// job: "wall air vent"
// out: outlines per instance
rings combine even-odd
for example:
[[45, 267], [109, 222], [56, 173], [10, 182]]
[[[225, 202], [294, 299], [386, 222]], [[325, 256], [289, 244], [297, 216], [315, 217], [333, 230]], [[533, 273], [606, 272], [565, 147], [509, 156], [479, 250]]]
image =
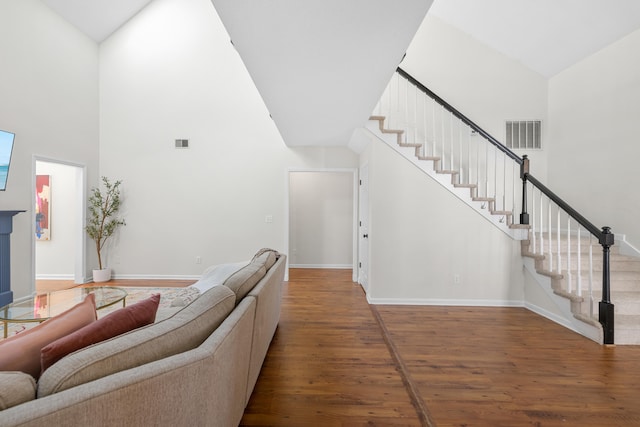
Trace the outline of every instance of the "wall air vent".
[[187, 139], [175, 139], [175, 148], [186, 149], [184, 148], [189, 148], [189, 140]]
[[506, 121], [506, 147], [514, 149], [541, 149], [541, 120], [532, 120], [528, 121]]

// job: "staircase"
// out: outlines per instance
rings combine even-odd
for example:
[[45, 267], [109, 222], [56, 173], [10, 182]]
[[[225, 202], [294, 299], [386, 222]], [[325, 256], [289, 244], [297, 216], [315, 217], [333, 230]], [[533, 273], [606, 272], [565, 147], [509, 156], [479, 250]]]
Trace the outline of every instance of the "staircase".
[[[368, 130], [438, 182], [512, 238], [520, 240], [524, 266], [548, 294], [563, 315], [561, 319], [552, 319], [600, 343], [640, 344], [640, 258], [622, 255], [613, 243], [613, 236], [606, 227], [600, 231], [528, 173], [528, 159], [521, 159], [399, 68], [366, 126]], [[608, 248], [610, 269], [610, 301], [603, 297], [603, 248]], [[611, 327], [612, 310], [615, 314], [615, 333]], [[519, 224], [515, 217], [522, 212], [520, 219], [528, 224]], [[483, 138], [474, 141], [476, 132]], [[604, 319], [604, 331], [599, 319]]]
[[[602, 296], [601, 285], [603, 268], [600, 247], [592, 238], [581, 236], [580, 243], [575, 236], [569, 241], [563, 237], [558, 240], [560, 251], [554, 250], [551, 255], [540, 255], [539, 249], [534, 251], [533, 238], [521, 241], [522, 256], [534, 260], [535, 272], [550, 279], [553, 293], [570, 301], [570, 309], [574, 318], [599, 329], [600, 325], [597, 320], [598, 306]], [[619, 254], [619, 247], [612, 246], [610, 256], [611, 301], [615, 304], [615, 344], [640, 345], [640, 258]], [[538, 242], [546, 237], [537, 233], [534, 238]], [[550, 264], [551, 257], [555, 258], [556, 266], [552, 268]], [[572, 258], [571, 269], [568, 262], [568, 258]], [[560, 269], [558, 265], [558, 252], [560, 256]], [[596, 337], [591, 337], [600, 342]]]
[[445, 169], [441, 157], [426, 154], [425, 144], [419, 143], [406, 142], [405, 130], [385, 128], [385, 116], [371, 116], [366, 127], [402, 155], [462, 200], [504, 232], [516, 239], [521, 240], [526, 238], [526, 233], [517, 230], [525, 230], [530, 228], [514, 222], [514, 214], [512, 210], [498, 209], [495, 197], [491, 197], [479, 194], [479, 184], [460, 182], [460, 171], [452, 169]]

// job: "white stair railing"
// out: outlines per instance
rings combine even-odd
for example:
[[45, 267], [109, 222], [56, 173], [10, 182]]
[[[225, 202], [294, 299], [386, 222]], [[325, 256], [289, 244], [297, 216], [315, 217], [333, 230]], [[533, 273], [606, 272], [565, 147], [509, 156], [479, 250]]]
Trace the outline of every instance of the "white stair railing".
[[438, 158], [437, 171], [455, 172], [454, 184], [461, 187], [469, 187], [471, 197], [493, 213], [505, 217], [500, 220], [508, 225], [515, 223], [514, 219], [521, 206], [520, 158], [501, 144], [456, 110], [427, 89], [410, 76], [399, 69], [393, 76], [375, 109], [373, 114], [385, 118], [385, 128], [404, 131], [402, 143], [420, 145], [418, 155], [431, 158]]
[[[399, 67], [374, 110], [385, 130], [398, 131], [400, 146], [416, 147], [416, 157], [433, 161], [437, 173], [451, 174], [453, 186], [468, 187], [472, 200], [481, 203], [480, 208], [489, 210], [492, 215], [504, 215], [500, 220], [510, 226], [516, 223], [516, 212], [520, 212], [520, 223], [530, 226], [530, 250], [542, 263], [541, 270], [557, 282], [562, 281], [562, 288], [553, 290], [564, 293], [573, 301], [580, 302], [581, 311], [576, 315], [594, 318], [594, 273], [593, 246], [596, 242], [603, 247], [602, 278], [602, 298], [598, 307], [598, 320], [603, 326], [605, 344], [614, 344], [614, 307], [610, 300], [610, 248], [615, 242], [609, 227], [597, 228], [529, 173], [529, 160], [518, 156]], [[526, 210], [531, 206], [531, 216]]]

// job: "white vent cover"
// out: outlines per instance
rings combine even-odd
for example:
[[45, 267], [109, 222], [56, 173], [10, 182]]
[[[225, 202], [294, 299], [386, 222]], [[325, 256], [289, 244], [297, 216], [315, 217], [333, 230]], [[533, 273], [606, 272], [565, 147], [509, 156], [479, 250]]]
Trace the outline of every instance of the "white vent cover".
[[506, 121], [506, 144], [508, 148], [517, 149], [541, 149], [541, 120], [532, 120], [530, 121]]
[[175, 148], [189, 148], [189, 140], [187, 139], [175, 139]]

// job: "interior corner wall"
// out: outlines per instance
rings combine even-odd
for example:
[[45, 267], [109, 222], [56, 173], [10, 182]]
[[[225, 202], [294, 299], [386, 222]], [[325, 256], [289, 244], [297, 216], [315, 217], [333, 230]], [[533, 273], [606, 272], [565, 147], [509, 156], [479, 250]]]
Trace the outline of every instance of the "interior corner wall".
[[69, 24], [38, 0], [0, 1], [0, 56], [2, 63], [0, 74], [0, 128], [16, 134], [6, 191], [0, 193], [0, 210], [27, 210], [14, 217], [14, 226], [11, 238], [11, 277], [14, 300], [23, 297], [34, 291], [33, 253], [34, 239], [32, 234], [34, 217], [32, 206], [34, 198], [33, 157], [38, 156], [86, 165], [89, 175], [95, 180], [97, 176], [98, 154], [98, 47], [95, 43]]
[[351, 269], [353, 266], [354, 180], [352, 172], [329, 171], [302, 171], [290, 173], [289, 212], [289, 266], [301, 268], [342, 268]]
[[[523, 306], [524, 282], [519, 242], [512, 239], [423, 172], [385, 144], [372, 137], [372, 149], [367, 155], [369, 167], [370, 222], [369, 226], [370, 266], [368, 299], [373, 303], [398, 303], [459, 305]], [[456, 284], [456, 275], [460, 280]]]
[[[102, 174], [122, 181], [123, 198], [122, 213], [128, 225], [122, 227], [106, 252], [107, 260], [117, 277], [197, 278], [208, 265], [249, 259], [259, 248], [270, 247], [283, 251], [285, 247], [287, 178], [290, 168], [357, 168], [358, 156], [346, 148], [289, 148], [284, 143], [247, 71], [209, 0], [155, 0], [100, 46], [100, 169]], [[189, 149], [175, 149], [174, 139], [189, 139]], [[265, 222], [266, 216], [271, 216], [274, 222]]]
[[626, 234], [628, 242], [640, 249], [640, 229], [637, 218], [640, 207], [640, 193], [635, 189], [637, 170], [637, 161], [640, 156], [640, 139], [638, 132], [638, 120], [640, 109], [640, 29], [616, 42], [551, 78], [549, 86], [549, 112], [551, 119], [550, 137], [554, 140], [550, 153], [549, 168], [549, 183], [556, 192], [597, 226], [611, 226], [614, 233]]
[[531, 161], [531, 173], [542, 181], [546, 181], [548, 152], [554, 141], [548, 136], [547, 96], [548, 90], [546, 78], [445, 22], [432, 14], [428, 13], [408, 49], [405, 57], [400, 66], [498, 140], [504, 143], [506, 136], [506, 120], [542, 120], [542, 150], [513, 150], [519, 155], [527, 154]]

